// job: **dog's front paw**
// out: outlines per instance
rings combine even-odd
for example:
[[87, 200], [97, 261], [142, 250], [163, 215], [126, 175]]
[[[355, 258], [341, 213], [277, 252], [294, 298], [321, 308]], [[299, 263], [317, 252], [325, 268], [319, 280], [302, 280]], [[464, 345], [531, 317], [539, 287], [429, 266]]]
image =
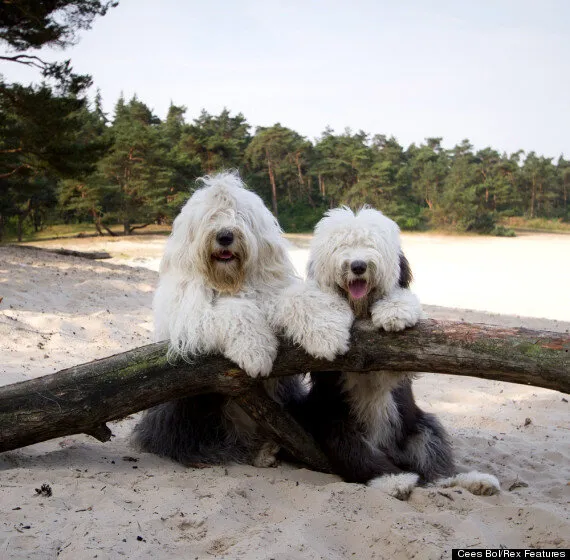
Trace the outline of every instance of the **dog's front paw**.
[[350, 338], [350, 330], [353, 320], [353, 315], [348, 303], [338, 296], [323, 292], [315, 286], [299, 284], [291, 287], [281, 299], [277, 307], [276, 316], [276, 326], [283, 329], [287, 337], [304, 348], [312, 356], [329, 360], [348, 351]]
[[251, 377], [255, 378], [259, 376], [266, 377], [271, 372], [276, 354], [276, 351], [268, 348], [242, 345], [242, 347], [227, 348], [224, 354], [227, 358], [233, 361]]
[[395, 315], [393, 316], [389, 316], [373, 317], [373, 323], [376, 327], [384, 330], [388, 332], [395, 332], [403, 330], [407, 327], [413, 326], [414, 323], [412, 323], [404, 318]]
[[456, 486], [464, 488], [475, 495], [491, 496], [500, 492], [500, 484], [498, 480], [494, 475], [487, 473], [483, 473], [476, 471], [469, 471], [471, 472], [458, 474], [453, 477], [439, 481], [437, 485], [444, 487], [451, 487]]
[[419, 480], [419, 474], [408, 472], [398, 474], [386, 475], [372, 479], [366, 485], [373, 488], [378, 488], [389, 495], [402, 501], [407, 501], [413, 490], [417, 485]]
[[373, 307], [371, 311], [371, 316], [374, 326], [390, 332], [400, 331], [417, 324], [421, 316], [421, 308], [419, 301], [415, 295], [408, 293], [404, 299], [393, 299], [379, 300]]
[[350, 332], [348, 325], [332, 324], [329, 327], [320, 329], [318, 328], [306, 333], [304, 337], [299, 337], [301, 346], [305, 349], [307, 353], [317, 358], [325, 359], [330, 361], [334, 360], [336, 356], [344, 354], [349, 350]]

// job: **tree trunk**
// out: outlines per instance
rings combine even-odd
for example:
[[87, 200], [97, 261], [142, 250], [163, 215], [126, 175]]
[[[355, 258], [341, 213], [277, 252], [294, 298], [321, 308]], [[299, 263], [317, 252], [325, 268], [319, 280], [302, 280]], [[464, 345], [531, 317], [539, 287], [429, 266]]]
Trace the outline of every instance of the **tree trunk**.
[[311, 190], [312, 192], [312, 182], [311, 177], [309, 174], [307, 177], [307, 196], [308, 202], [311, 207], [311, 208], [315, 209], [316, 206], [314, 200], [313, 201]]
[[425, 201], [427, 205], [430, 210], [433, 210], [433, 201], [431, 200], [430, 193], [430, 187], [429, 182], [426, 186], [425, 193]]
[[148, 222], [146, 223], [141, 225], [135, 226], [131, 226], [129, 235], [133, 233], [132, 232], [138, 229], [143, 229], [147, 227], [153, 223], [154, 222]]
[[268, 167], [268, 171], [272, 188], [272, 203], [273, 213], [275, 217], [278, 217], [277, 195], [277, 191], [275, 177], [273, 168], [271, 160], [267, 148], [266, 149], [266, 154]]
[[570, 169], [567, 169], [563, 176], [563, 196], [564, 212], [565, 217], [566, 215], [567, 206], [568, 194], [568, 185], [570, 182]]
[[532, 183], [531, 194], [530, 219], [534, 218], [535, 209], [536, 189], [536, 182], [534, 178], [533, 177]]
[[[111, 434], [105, 423], [167, 401], [201, 393], [216, 392], [245, 399], [260, 382], [250, 378], [227, 359], [217, 355], [198, 356], [189, 364], [181, 360], [169, 361], [166, 356], [167, 343], [162, 342], [135, 349], [111, 357], [80, 365], [49, 375], [0, 388], [0, 453], [53, 438], [84, 432], [102, 441], [108, 440]], [[351, 371], [364, 373], [377, 370], [443, 373], [533, 385], [570, 393], [570, 334], [496, 327], [456, 322], [424, 320], [417, 327], [398, 333], [353, 329], [351, 348], [347, 354], [329, 362], [310, 357], [298, 346], [282, 341], [270, 378], [310, 371]], [[307, 453], [306, 440], [293, 453], [296, 457]], [[314, 453], [312, 464], [318, 465], [320, 454]], [[280, 430], [278, 422], [272, 422], [271, 431]]]
[[18, 213], [17, 230], [17, 236], [18, 242], [22, 242], [23, 236], [23, 222], [26, 216], [22, 213]]
[[301, 188], [301, 192], [304, 185], [304, 182], [301, 168], [300, 157], [300, 153], [298, 152], [296, 153], [295, 154], [295, 162], [297, 167], [299, 182]]
[[103, 224], [102, 223], [102, 227], [106, 230], [109, 235], [113, 237], [117, 236], [117, 234], [110, 229], [107, 225]]
[[94, 225], [98, 234], [102, 237], [104, 235], [102, 230], [101, 221], [101, 217], [99, 213], [95, 208], [90, 208], [90, 212], [92, 216]]

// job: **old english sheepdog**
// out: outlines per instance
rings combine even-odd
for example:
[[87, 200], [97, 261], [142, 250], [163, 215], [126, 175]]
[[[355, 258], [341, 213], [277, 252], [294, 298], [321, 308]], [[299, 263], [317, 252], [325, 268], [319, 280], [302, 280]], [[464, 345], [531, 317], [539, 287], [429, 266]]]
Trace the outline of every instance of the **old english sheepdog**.
[[[295, 274], [280, 227], [259, 196], [247, 189], [236, 173], [226, 172], [200, 179], [201, 187], [192, 195], [175, 220], [160, 266], [159, 281], [153, 303], [156, 341], [168, 340], [171, 355], [181, 356], [189, 362], [189, 376], [193, 355], [218, 352], [238, 364], [250, 377], [265, 376], [271, 371], [278, 346], [276, 334], [283, 333], [316, 357], [331, 359], [347, 350], [352, 319], [349, 305], [316, 288], [304, 284]], [[134, 441], [144, 450], [168, 457], [187, 465], [213, 464], [237, 462], [268, 466], [274, 462], [277, 449], [256, 427], [234, 400], [219, 394], [210, 394], [183, 398], [156, 406], [145, 414], [135, 429]], [[268, 380], [263, 383], [271, 397], [281, 404], [301, 396], [302, 386], [299, 378], [292, 377], [281, 380]]]
[[[347, 481], [364, 483], [381, 489], [398, 499], [406, 499], [416, 485], [436, 482], [444, 486], [462, 486], [476, 494], [493, 494], [499, 490], [499, 484], [495, 476], [474, 472], [457, 475], [448, 434], [434, 415], [423, 411], [415, 403], [412, 387], [413, 374], [383, 371], [364, 374], [349, 372], [324, 372], [311, 374], [312, 388], [307, 398], [300, 405], [294, 404], [294, 413], [322, 447], [335, 471]], [[317, 225], [311, 247], [308, 268], [309, 282], [314, 282], [324, 292], [348, 302], [356, 319], [370, 319], [374, 327], [390, 331], [399, 331], [416, 324], [421, 317], [421, 307], [418, 299], [409, 289], [413, 274], [401, 248], [398, 225], [378, 211], [365, 207], [355, 214], [348, 208], [331, 209]]]

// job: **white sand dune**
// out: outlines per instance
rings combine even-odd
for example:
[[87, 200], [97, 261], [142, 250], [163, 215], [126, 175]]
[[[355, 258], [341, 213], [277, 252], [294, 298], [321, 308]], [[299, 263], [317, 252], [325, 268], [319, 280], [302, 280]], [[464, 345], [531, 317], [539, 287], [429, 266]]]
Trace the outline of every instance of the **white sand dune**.
[[[504, 490], [494, 497], [478, 497], [461, 490], [416, 488], [408, 502], [401, 502], [372, 489], [287, 464], [271, 469], [238, 466], [192, 469], [131, 449], [128, 439], [135, 417], [111, 425], [116, 437], [106, 445], [82, 435], [47, 442], [0, 455], [0, 559], [164, 558], [363, 559], [449, 558], [452, 547], [570, 547], [570, 398], [554, 391], [471, 378], [424, 374], [416, 383], [416, 394], [422, 406], [438, 414], [453, 436], [459, 463], [496, 474]], [[150, 307], [156, 276], [155, 268], [165, 238], [147, 237], [115, 242], [82, 239], [64, 243], [69, 248], [110, 250], [115, 257], [110, 261], [92, 261], [0, 246], [0, 370], [0, 385], [27, 379], [147, 343], [152, 329]], [[414, 235], [404, 237], [405, 248], [416, 272], [416, 288], [432, 317], [568, 331], [570, 314], [570, 236], [531, 236], [505, 240]], [[50, 483], [54, 495], [42, 498], [34, 491], [44, 483]], [[292, 257], [301, 268], [307, 252], [296, 248]], [[433, 305], [449, 305], [465, 309], [447, 309]], [[514, 482], [528, 484], [509, 491]], [[44, 245], [64, 245], [58, 240]]]

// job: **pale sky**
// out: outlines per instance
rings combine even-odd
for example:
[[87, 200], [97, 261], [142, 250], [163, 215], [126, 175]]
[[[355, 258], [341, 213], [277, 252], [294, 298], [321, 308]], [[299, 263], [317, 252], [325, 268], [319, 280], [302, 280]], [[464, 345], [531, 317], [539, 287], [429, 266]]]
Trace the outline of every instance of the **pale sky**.
[[[394, 136], [405, 146], [431, 136], [443, 136], [446, 148], [468, 137], [477, 148], [489, 146], [510, 152], [522, 149], [553, 157], [570, 152], [570, 0], [413, 0], [391, 1], [231, 0], [179, 1], [121, 0], [119, 6], [97, 21], [90, 31], [82, 32], [79, 44], [56, 56], [71, 59], [76, 72], [90, 73], [103, 95], [105, 108], [110, 114], [121, 90], [127, 98], [135, 93], [163, 119], [171, 101], [187, 107], [187, 121], [197, 116], [202, 108], [216, 115], [226, 106], [233, 113], [242, 112], [252, 126], [281, 123], [314, 140], [328, 124], [339, 133], [346, 127]], [[32, 81], [34, 74], [3, 62], [0, 69], [8, 80]]]

